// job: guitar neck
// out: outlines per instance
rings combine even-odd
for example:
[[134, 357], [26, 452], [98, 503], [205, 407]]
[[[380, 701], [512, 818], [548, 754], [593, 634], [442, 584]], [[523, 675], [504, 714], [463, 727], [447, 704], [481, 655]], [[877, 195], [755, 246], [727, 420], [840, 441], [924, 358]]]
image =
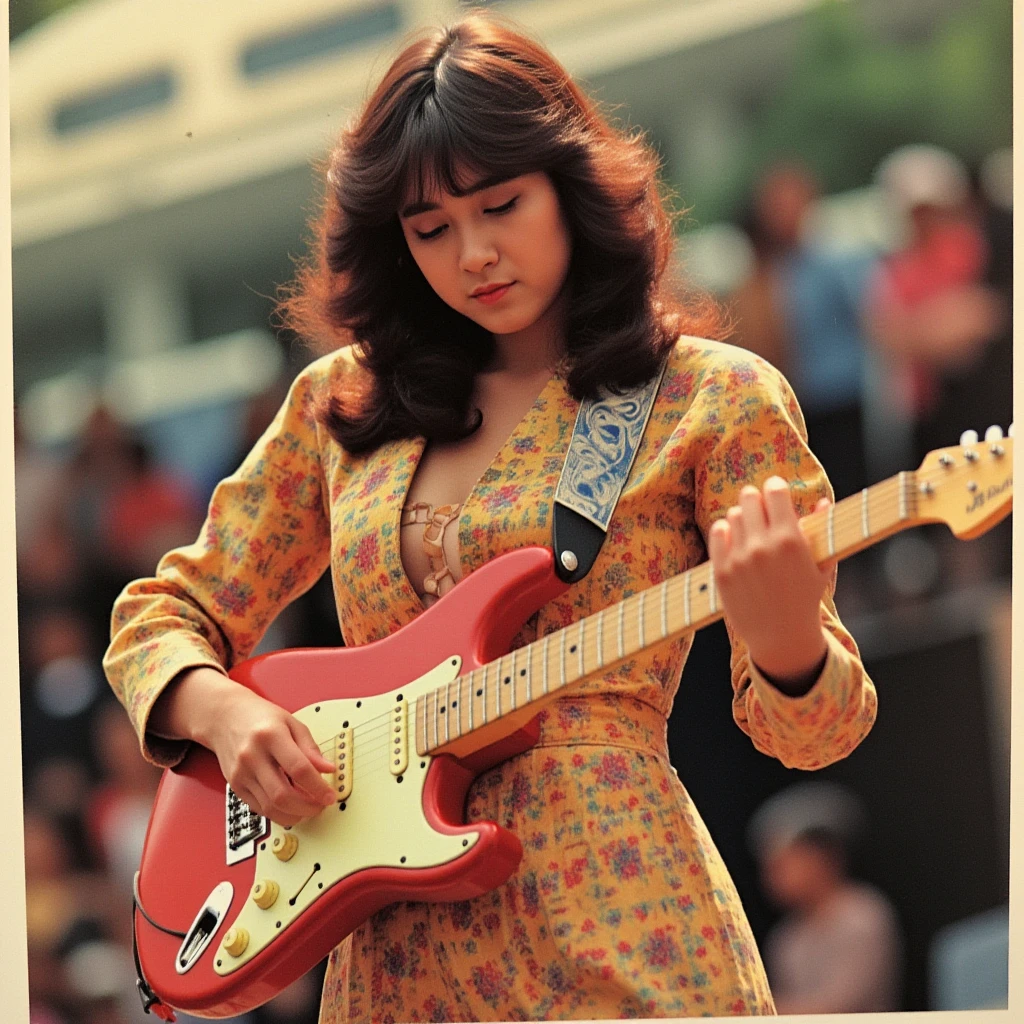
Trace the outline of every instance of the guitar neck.
[[[525, 709], [537, 710], [554, 695], [590, 675], [615, 666], [642, 651], [706, 626], [722, 616], [711, 562], [701, 564], [484, 665], [420, 697], [417, 703], [417, 750], [423, 756], [476, 732], [493, 731], [496, 722], [514, 716], [521, 720]], [[848, 556], [918, 522], [916, 473], [906, 471], [800, 520], [800, 525], [818, 564]]]

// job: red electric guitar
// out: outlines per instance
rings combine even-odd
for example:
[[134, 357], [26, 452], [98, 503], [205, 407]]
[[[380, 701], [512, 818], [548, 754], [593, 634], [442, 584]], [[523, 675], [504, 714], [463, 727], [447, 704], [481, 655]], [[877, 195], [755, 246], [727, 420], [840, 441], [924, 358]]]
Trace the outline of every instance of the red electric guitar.
[[[465, 792], [478, 773], [535, 743], [537, 711], [577, 681], [654, 645], [702, 627], [722, 616], [708, 562], [510, 653], [507, 645], [529, 615], [567, 588], [555, 575], [551, 550], [532, 546], [508, 553], [473, 572], [440, 601], [389, 638], [357, 648], [284, 650], [255, 658], [235, 667], [230, 676], [303, 720], [333, 763], [337, 803], [290, 829], [253, 814], [230, 790], [212, 753], [195, 745], [180, 765], [165, 772], [157, 793], [136, 883], [137, 959], [142, 997], [161, 1018], [174, 1019], [170, 1007], [211, 1018], [238, 1014], [266, 1002], [322, 959], [366, 918], [390, 901], [466, 900], [499, 885], [515, 871], [523, 851], [515, 835], [492, 822], [463, 822]], [[959, 447], [931, 452], [917, 472], [905, 472], [800, 520], [818, 561], [846, 557], [902, 529], [929, 522], [946, 522], [958, 538], [976, 537], [1008, 514], [1012, 504], [1012, 442], [993, 427], [981, 443], [966, 436]]]

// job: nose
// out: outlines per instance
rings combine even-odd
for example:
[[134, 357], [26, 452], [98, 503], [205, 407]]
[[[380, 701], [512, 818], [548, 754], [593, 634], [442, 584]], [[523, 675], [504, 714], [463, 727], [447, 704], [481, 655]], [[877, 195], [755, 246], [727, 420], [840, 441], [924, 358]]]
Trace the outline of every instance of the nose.
[[476, 229], [464, 231], [462, 238], [462, 243], [459, 262], [460, 269], [468, 273], [476, 274], [497, 262], [498, 255], [493, 241], [486, 230]]

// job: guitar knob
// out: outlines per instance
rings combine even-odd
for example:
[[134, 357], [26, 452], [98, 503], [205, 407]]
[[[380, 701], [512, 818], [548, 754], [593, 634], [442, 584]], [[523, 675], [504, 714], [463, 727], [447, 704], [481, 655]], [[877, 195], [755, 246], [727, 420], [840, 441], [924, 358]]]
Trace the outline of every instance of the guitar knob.
[[249, 935], [246, 929], [239, 927], [233, 927], [224, 935], [223, 947], [227, 953], [234, 957], [238, 957], [244, 952], [248, 945], [249, 941]]
[[284, 861], [290, 860], [297, 850], [298, 840], [294, 833], [290, 832], [280, 833], [274, 837], [271, 843], [271, 849], [273, 853], [279, 860]]
[[961, 446], [967, 446], [975, 444], [978, 442], [978, 433], [974, 430], [966, 430], [961, 434], [959, 442]]
[[997, 425], [992, 425], [986, 430], [984, 438], [986, 442], [994, 442], [1002, 439], [1003, 435], [1001, 427]]
[[278, 883], [272, 880], [264, 880], [254, 884], [251, 892], [251, 896], [256, 905], [263, 909], [269, 909], [276, 901], [279, 895], [280, 889]]

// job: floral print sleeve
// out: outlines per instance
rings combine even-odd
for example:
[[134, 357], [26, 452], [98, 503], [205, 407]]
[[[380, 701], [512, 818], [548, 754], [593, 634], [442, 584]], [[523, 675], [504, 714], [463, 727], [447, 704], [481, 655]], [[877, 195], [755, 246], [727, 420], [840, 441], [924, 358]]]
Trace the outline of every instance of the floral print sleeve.
[[[763, 360], [744, 355], [710, 369], [699, 386], [684, 421], [695, 447], [695, 503], [698, 528], [706, 539], [712, 523], [738, 502], [739, 490], [748, 483], [760, 487], [769, 476], [778, 475], [789, 481], [798, 515], [810, 514], [821, 497], [834, 498], [823, 469], [809, 450], [803, 418], [792, 390], [780, 373]], [[839, 620], [833, 600], [836, 577], [834, 572], [820, 607], [829, 647], [826, 662], [818, 679], [806, 694], [791, 697], [774, 686], [757, 670], [743, 641], [725, 618], [732, 646], [733, 715], [738, 725], [749, 734], [756, 748], [790, 767], [814, 770], [846, 757], [866, 735], [874, 722], [877, 700], [875, 690], [864, 669], [855, 642]]]
[[188, 743], [164, 739], [146, 731], [148, 716], [161, 691], [180, 671], [205, 664], [223, 671], [249, 655], [281, 608], [313, 585], [328, 565], [330, 532], [318, 434], [311, 407], [315, 382], [327, 365], [321, 359], [299, 374], [275, 419], [235, 473], [221, 482], [213, 493], [205, 522], [196, 543], [167, 553], [160, 562], [153, 577], [136, 580], [124, 589], [113, 607], [110, 644], [103, 665], [115, 693], [127, 709], [139, 735], [144, 757], [160, 766], [172, 766], [184, 756]]

